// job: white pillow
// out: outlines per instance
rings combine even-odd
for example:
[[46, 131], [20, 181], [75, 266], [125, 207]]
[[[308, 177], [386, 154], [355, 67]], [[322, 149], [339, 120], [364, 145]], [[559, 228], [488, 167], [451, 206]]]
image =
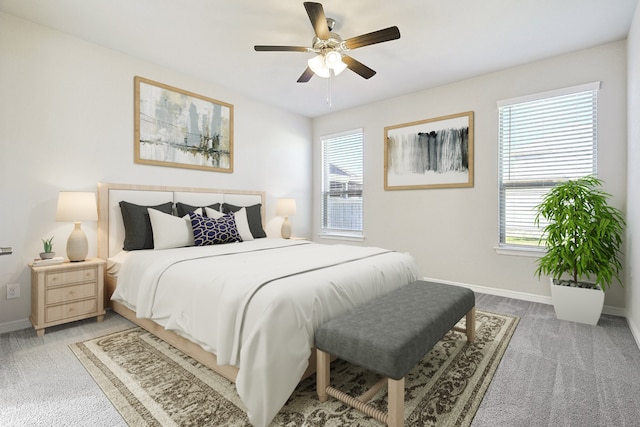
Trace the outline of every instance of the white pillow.
[[221, 212], [217, 210], [207, 207], [205, 207], [206, 216], [209, 218], [216, 219], [218, 219], [225, 215]]
[[[164, 249], [190, 246], [194, 246], [194, 238], [190, 218], [188, 214], [181, 218], [149, 208], [148, 211], [153, 233], [154, 245], [154, 249]], [[199, 207], [194, 213], [200, 214], [203, 212]]]
[[243, 241], [248, 241], [255, 240], [251, 232], [249, 225], [246, 208], [242, 207], [239, 211], [234, 212], [236, 222], [236, 226], [238, 230]]
[[[248, 241], [255, 240], [250, 230], [246, 211], [244, 207], [236, 212], [234, 212], [234, 216], [237, 228], [240, 235], [243, 241]], [[207, 217], [217, 219], [223, 216], [224, 214], [218, 211], [208, 207], [205, 207], [205, 210]]]

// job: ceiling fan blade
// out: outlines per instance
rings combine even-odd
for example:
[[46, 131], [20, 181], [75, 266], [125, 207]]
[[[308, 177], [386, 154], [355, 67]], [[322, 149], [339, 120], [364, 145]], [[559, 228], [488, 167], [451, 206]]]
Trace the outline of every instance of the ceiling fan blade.
[[326, 40], [330, 38], [329, 30], [325, 14], [323, 8], [322, 4], [313, 2], [304, 2], [304, 6], [306, 10], [310, 20], [315, 32], [316, 36], [322, 40]]
[[298, 79], [297, 82], [300, 83], [305, 83], [309, 81], [314, 74], [311, 68], [307, 67], [306, 69]]
[[349, 69], [358, 74], [362, 77], [366, 79], [373, 77], [377, 72], [368, 67], [360, 62], [349, 56], [343, 55], [342, 61], [346, 64]]
[[353, 49], [392, 40], [399, 39], [400, 37], [400, 33], [397, 26], [387, 28], [362, 35], [350, 38], [345, 41], [345, 44], [348, 49]]
[[279, 46], [259, 45], [254, 46], [255, 51], [285, 51], [304, 52], [308, 52], [311, 50], [307, 47], [295, 46]]

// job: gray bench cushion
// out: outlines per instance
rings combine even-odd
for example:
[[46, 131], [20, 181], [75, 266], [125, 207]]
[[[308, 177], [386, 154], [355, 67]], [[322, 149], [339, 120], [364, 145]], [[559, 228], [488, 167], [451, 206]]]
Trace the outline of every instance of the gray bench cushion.
[[381, 375], [395, 379], [403, 378], [460, 319], [475, 306], [475, 297], [472, 291], [462, 287], [422, 281], [417, 281], [397, 289], [324, 324], [315, 332], [315, 343], [317, 348], [354, 364], [364, 367]]

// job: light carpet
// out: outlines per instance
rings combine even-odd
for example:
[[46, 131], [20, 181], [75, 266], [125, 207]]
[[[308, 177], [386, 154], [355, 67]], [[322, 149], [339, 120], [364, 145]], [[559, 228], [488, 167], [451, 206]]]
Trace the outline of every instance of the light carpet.
[[[134, 328], [69, 346], [130, 426], [249, 426], [244, 407], [235, 390], [234, 384], [140, 328]], [[405, 378], [405, 426], [469, 426], [519, 321], [518, 317], [476, 311], [476, 341], [468, 344], [463, 333], [450, 331]], [[377, 426], [382, 424], [334, 399], [324, 403], [318, 401], [315, 388], [315, 376], [301, 382], [273, 421], [272, 426], [359, 426]], [[331, 366], [332, 385], [352, 395], [360, 395], [379, 379], [376, 375], [337, 359]], [[382, 389], [372, 401], [373, 405], [386, 412], [386, 389]]]

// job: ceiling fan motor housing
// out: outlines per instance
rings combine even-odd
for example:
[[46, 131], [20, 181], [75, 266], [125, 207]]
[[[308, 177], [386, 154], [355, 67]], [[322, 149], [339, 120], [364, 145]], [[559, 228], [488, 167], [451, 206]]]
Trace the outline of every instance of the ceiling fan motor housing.
[[329, 34], [329, 39], [323, 40], [316, 36], [313, 39], [312, 44], [314, 52], [323, 54], [329, 51], [334, 51], [343, 52], [348, 50], [344, 42], [340, 36], [341, 35], [331, 32]]

